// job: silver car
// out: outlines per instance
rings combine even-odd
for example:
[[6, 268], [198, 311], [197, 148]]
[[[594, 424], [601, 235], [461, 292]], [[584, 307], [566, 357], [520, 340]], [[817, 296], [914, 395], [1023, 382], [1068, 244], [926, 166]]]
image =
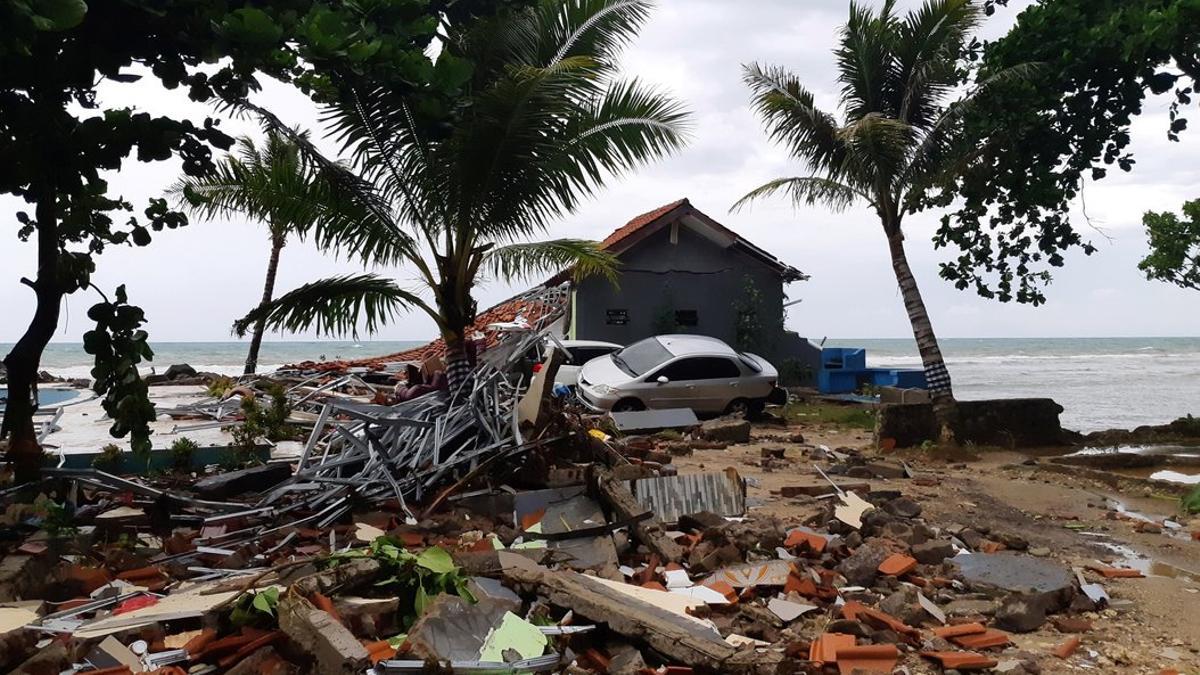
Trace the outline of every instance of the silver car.
[[615, 353], [588, 361], [580, 371], [577, 390], [580, 398], [588, 407], [598, 411], [625, 411], [649, 409], [689, 408], [698, 413], [754, 412], [760, 410], [774, 390], [778, 376], [777, 370], [762, 357], [738, 352], [717, 338], [692, 335], [662, 335], [637, 342]]

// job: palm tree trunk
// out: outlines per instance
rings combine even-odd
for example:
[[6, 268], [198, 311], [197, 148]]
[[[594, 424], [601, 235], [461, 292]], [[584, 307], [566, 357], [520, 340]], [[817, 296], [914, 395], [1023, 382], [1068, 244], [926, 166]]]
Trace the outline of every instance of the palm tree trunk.
[[[272, 229], [272, 247], [260, 306], [267, 304], [273, 299], [273, 293], [281, 251], [286, 241], [286, 233]], [[254, 374], [256, 370], [262, 341], [265, 330], [266, 320], [265, 316], [255, 324], [248, 354], [245, 364], [244, 374]]]
[[922, 361], [929, 390], [940, 443], [956, 444], [959, 425], [958, 407], [953, 395], [950, 375], [947, 369], [916, 281], [912, 273], [905, 254], [903, 243], [903, 233], [897, 227], [889, 237], [889, 247], [896, 279], [909, 317]]
[[446, 370], [448, 386], [451, 393], [456, 398], [469, 395], [473, 387], [473, 370], [470, 363], [465, 341], [461, 338], [446, 340]]

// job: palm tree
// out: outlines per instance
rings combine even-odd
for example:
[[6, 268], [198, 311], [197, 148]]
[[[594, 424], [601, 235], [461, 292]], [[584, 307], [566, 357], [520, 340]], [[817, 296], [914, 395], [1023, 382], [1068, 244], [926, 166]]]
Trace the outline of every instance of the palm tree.
[[744, 80], [753, 91], [755, 110], [763, 118], [770, 138], [785, 145], [794, 157], [808, 165], [809, 175], [774, 179], [744, 196], [733, 209], [780, 192], [796, 206], [822, 204], [838, 212], [862, 201], [876, 212], [888, 243], [893, 269], [922, 359], [942, 442], [955, 442], [959, 414], [947, 370], [923, 300], [904, 252], [903, 218], [922, 209], [928, 192], [946, 184], [976, 156], [979, 148], [966, 148], [961, 141], [962, 117], [983, 91], [999, 80], [1026, 76], [1030, 67], [1016, 68], [997, 76], [948, 106], [945, 101], [962, 79], [960, 63], [972, 31], [981, 20], [982, 11], [970, 0], [927, 0], [922, 7], [902, 17], [895, 15], [895, 0], [887, 0], [877, 13], [852, 1], [849, 20], [841, 32], [841, 44], [836, 50], [842, 119], [815, 107], [813, 94], [793, 75], [779, 67], [744, 66]]
[[466, 26], [443, 26], [437, 68], [455, 72], [470, 63], [452, 124], [428, 131], [406, 95], [374, 87], [343, 83], [344, 101], [328, 107], [326, 119], [353, 162], [347, 166], [325, 158], [310, 142], [263, 108], [245, 103], [270, 128], [290, 139], [339, 204], [312, 204], [304, 208], [316, 244], [360, 260], [364, 265], [406, 265], [417, 279], [410, 289], [374, 274], [347, 275], [313, 282], [257, 307], [234, 325], [237, 332], [263, 321], [268, 328], [333, 334], [352, 332], [360, 325], [370, 332], [402, 310], [417, 309], [432, 318], [446, 343], [449, 380], [454, 390], [467, 381], [465, 333], [476, 315], [473, 288], [487, 276], [512, 280], [572, 267], [577, 275], [613, 274], [615, 259], [592, 242], [573, 239], [528, 241], [613, 177], [682, 146], [688, 115], [676, 101], [636, 81], [617, 78], [617, 55], [635, 35], [651, 9], [649, 0], [542, 0], [533, 7]]
[[[303, 164], [297, 146], [278, 132], [269, 131], [261, 148], [249, 136], [238, 139], [236, 153], [228, 155], [209, 173], [201, 177], [185, 176], [168, 190], [180, 206], [198, 218], [243, 215], [267, 223], [271, 242], [271, 249], [260, 307], [272, 301], [280, 256], [289, 235], [302, 234], [309, 227], [307, 207], [316, 199], [328, 198], [320, 177]], [[255, 374], [266, 324], [265, 318], [254, 322], [244, 373]]]

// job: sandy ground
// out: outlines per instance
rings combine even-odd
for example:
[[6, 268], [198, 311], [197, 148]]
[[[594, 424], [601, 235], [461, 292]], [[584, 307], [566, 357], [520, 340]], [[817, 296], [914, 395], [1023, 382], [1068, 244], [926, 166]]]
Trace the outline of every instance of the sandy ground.
[[[975, 456], [936, 459], [918, 450], [898, 454], [918, 473], [939, 478], [939, 485], [922, 487], [907, 479], [871, 480], [872, 489], [898, 489], [923, 505], [923, 517], [932, 525], [945, 527], [955, 523], [1016, 533], [1028, 540], [1030, 548], [1073, 567], [1103, 562], [1137, 566], [1148, 574], [1147, 578], [1103, 581], [1115, 607], [1083, 616], [1093, 620], [1093, 630], [1082, 635], [1082, 648], [1065, 661], [1049, 655], [1050, 649], [1069, 638], [1048, 623], [1036, 632], [1014, 635], [1015, 649], [1038, 655], [1043, 673], [1158, 673], [1163, 672], [1200, 673], [1200, 541], [1192, 541], [1188, 533], [1200, 529], [1200, 520], [1186, 522], [1184, 531], [1153, 534], [1136, 532], [1132, 520], [1117, 517], [1109, 500], [1118, 499], [1128, 509], [1157, 520], [1177, 515], [1176, 501], [1117, 493], [1103, 484], [1047, 471], [1024, 463], [1030, 456], [1012, 451], [980, 452]], [[674, 460], [682, 472], [711, 471], [731, 466], [751, 481], [748, 493], [752, 510], [773, 514], [793, 524], [818, 511], [817, 501], [808, 497], [785, 499], [778, 495], [779, 489], [801, 478], [808, 480], [816, 473], [806, 455], [814, 445], [856, 448], [874, 455], [870, 433], [829, 427], [791, 427], [788, 431], [802, 431], [805, 444], [778, 441], [786, 432], [778, 428], [755, 427], [753, 443], [732, 446], [725, 450], [698, 450], [692, 455]], [[784, 447], [786, 458], [780, 466], [763, 467], [762, 447]]]

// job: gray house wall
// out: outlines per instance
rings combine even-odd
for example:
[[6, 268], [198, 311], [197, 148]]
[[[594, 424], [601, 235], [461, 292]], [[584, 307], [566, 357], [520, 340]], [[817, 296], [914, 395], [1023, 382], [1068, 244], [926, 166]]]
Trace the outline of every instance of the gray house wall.
[[[746, 305], [745, 292], [748, 277], [760, 293], [760, 323], [767, 326], [772, 318], [782, 316], [784, 298], [782, 280], [777, 269], [735, 247], [724, 248], [681, 224], [678, 228], [676, 244], [671, 242], [671, 226], [665, 226], [620, 254], [619, 288], [604, 279], [594, 277], [583, 280], [577, 287], [573, 312], [573, 336], [579, 339], [605, 340], [625, 345], [662, 332], [659, 319], [664, 313], [679, 310], [694, 310], [699, 323], [693, 327], [680, 327], [671, 331], [709, 335], [736, 346], [737, 313]], [[776, 327], [766, 343], [772, 346], [758, 350], [779, 367], [785, 359], [796, 359], [805, 364], [816, 361], [815, 350], [806, 341]], [[621, 326], [610, 321], [610, 310], [624, 310], [628, 322]]]

